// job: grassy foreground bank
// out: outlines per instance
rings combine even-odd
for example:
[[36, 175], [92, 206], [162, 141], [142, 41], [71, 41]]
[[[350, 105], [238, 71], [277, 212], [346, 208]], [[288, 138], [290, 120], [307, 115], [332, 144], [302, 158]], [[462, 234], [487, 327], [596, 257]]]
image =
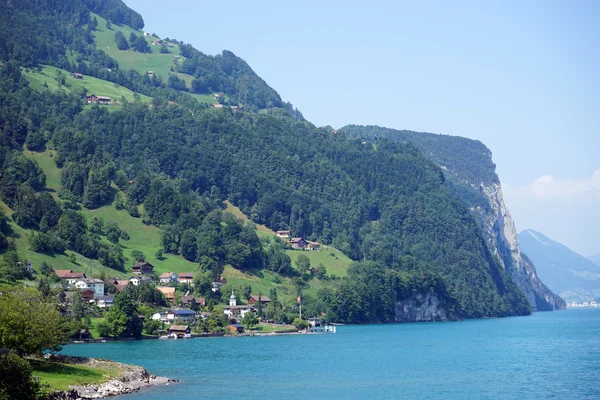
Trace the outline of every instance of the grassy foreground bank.
[[40, 379], [41, 384], [49, 386], [48, 391], [61, 390], [68, 390], [70, 385], [83, 385], [100, 383], [119, 377], [121, 372], [118, 368], [104, 365], [91, 366], [84, 364], [79, 364], [52, 362], [47, 361], [43, 359], [29, 359], [30, 363], [33, 369], [32, 374]]

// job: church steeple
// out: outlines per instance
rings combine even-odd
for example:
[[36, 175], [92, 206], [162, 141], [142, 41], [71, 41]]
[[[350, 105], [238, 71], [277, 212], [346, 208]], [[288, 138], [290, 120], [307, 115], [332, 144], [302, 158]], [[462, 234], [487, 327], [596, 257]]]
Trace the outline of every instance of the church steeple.
[[235, 293], [234, 295], [234, 290], [232, 290], [232, 293], [230, 297], [229, 304], [231, 306], [235, 306], [237, 305], [236, 298]]

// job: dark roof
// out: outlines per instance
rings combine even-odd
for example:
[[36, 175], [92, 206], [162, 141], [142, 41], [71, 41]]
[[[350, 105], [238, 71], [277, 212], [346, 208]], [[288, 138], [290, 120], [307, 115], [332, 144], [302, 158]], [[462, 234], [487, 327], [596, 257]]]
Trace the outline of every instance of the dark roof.
[[133, 264], [133, 267], [136, 267], [141, 268], [145, 266], [149, 266], [153, 268], [153, 265], [148, 262], [144, 262], [146, 261], [142, 262], [137, 262]]
[[194, 315], [196, 314], [195, 311], [191, 310], [179, 309], [175, 310], [172, 310], [168, 311], [174, 313], [172, 314], [181, 315]]
[[271, 302], [271, 299], [268, 297], [264, 295], [252, 295], [248, 298], [251, 299], [252, 299], [258, 302], [260, 297], [261, 302]]

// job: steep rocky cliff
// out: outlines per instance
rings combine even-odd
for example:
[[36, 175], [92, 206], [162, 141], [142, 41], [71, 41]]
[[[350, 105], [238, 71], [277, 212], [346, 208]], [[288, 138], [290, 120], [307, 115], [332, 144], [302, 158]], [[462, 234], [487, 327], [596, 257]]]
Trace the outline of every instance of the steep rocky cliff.
[[437, 294], [432, 289], [425, 293], [419, 293], [413, 296], [408, 299], [402, 300], [396, 302], [396, 322], [421, 322], [444, 321], [458, 320], [459, 318], [455, 312], [449, 311], [446, 302], [439, 298]]
[[429, 158], [441, 167], [447, 180], [447, 185], [467, 206], [476, 217], [489, 250], [498, 257], [500, 262], [526, 297], [533, 311], [542, 311], [566, 308], [564, 300], [555, 294], [543, 284], [537, 275], [534, 265], [521, 251], [514, 222], [504, 203], [500, 182], [495, 170], [491, 152], [485, 145], [478, 141], [460, 137], [396, 130], [374, 126], [357, 126], [351, 125], [337, 131], [351, 137], [375, 141], [385, 138], [398, 141], [414, 143]]

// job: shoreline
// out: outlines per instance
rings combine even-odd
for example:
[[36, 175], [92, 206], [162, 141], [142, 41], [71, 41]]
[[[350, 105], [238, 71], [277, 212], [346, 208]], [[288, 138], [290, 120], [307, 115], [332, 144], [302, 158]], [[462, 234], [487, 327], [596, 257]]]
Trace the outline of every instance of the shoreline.
[[52, 354], [44, 358], [51, 363], [57, 363], [71, 365], [79, 365], [102, 369], [113, 369], [118, 370], [118, 374], [114, 377], [104, 382], [79, 385], [68, 385], [68, 391], [60, 390], [49, 393], [49, 398], [58, 400], [65, 399], [99, 399], [137, 392], [145, 388], [149, 388], [153, 386], [166, 385], [179, 382], [179, 380], [165, 377], [160, 377], [149, 373], [144, 367], [98, 358], [92, 358]]

